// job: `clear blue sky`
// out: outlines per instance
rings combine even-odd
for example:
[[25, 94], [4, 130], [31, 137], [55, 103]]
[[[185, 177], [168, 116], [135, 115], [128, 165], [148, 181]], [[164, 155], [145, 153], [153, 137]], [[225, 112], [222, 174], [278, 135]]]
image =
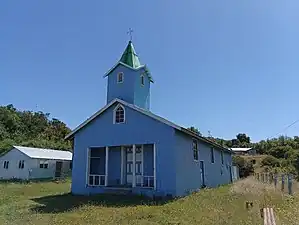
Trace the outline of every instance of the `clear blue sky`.
[[[52, 117], [58, 118], [73, 128], [106, 104], [106, 80], [102, 75], [118, 60], [128, 41], [127, 31], [130, 26], [134, 31], [133, 42], [142, 62], [148, 65], [155, 80], [151, 90], [151, 108], [153, 112], [183, 126], [197, 126], [206, 136], [209, 130], [214, 137], [233, 138], [238, 132], [245, 132], [255, 141], [274, 135], [299, 118], [299, 1], [295, 0], [284, 1], [272, 0], [231, 1], [213, 0], [206, 1], [192, 0], [188, 1], [160, 0], [142, 1], [138, 0], [114, 1], [79, 1], [75, 0], [63, 1], [18, 0], [20, 1], [0, 1], [0, 105], [13, 104], [18, 108], [24, 110], [39, 110], [51, 113]], [[299, 135], [299, 122], [282, 133], [289, 135]]]

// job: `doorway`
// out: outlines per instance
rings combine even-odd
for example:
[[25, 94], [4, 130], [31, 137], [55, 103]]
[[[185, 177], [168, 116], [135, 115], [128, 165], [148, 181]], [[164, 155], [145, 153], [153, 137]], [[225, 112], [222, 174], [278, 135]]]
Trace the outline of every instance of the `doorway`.
[[205, 187], [206, 186], [205, 181], [205, 172], [204, 165], [204, 161], [200, 161], [200, 173], [202, 185], [202, 187]]
[[133, 180], [133, 170], [135, 169], [135, 172], [136, 186], [140, 186], [142, 182], [143, 177], [142, 176], [143, 166], [142, 147], [141, 145], [136, 145], [135, 162], [135, 167], [134, 169], [133, 166], [133, 146], [127, 146], [125, 147], [126, 161], [126, 177], [125, 175], [126, 183], [127, 185], [132, 186]]
[[62, 167], [63, 163], [60, 161], [56, 161], [55, 177], [56, 178], [62, 177], [61, 176], [62, 171]]

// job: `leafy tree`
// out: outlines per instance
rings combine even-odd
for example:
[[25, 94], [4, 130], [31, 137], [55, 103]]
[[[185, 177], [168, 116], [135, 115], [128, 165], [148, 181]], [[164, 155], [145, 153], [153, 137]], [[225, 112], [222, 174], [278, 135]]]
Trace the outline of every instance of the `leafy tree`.
[[240, 156], [233, 156], [233, 165], [238, 166], [239, 170], [239, 175], [242, 179], [242, 177], [246, 177], [250, 175], [254, 172], [253, 163], [251, 161], [247, 160], [244, 158]]
[[64, 150], [71, 149], [71, 145], [70, 141], [65, 141], [64, 138], [70, 130], [63, 122], [59, 120], [54, 118], [50, 119], [50, 114], [42, 112], [22, 111], [17, 110], [12, 104], [5, 106], [0, 106], [0, 154], [5, 151], [9, 149], [14, 145], [22, 145], [34, 147], [51, 148], [56, 149], [60, 149]]
[[196, 134], [201, 136], [202, 135], [198, 128], [191, 126], [192, 127], [186, 128], [189, 130], [195, 133], [196, 133]]
[[280, 166], [280, 162], [279, 159], [278, 159], [273, 156], [269, 155], [262, 159], [261, 164], [263, 166], [275, 167], [279, 167]]

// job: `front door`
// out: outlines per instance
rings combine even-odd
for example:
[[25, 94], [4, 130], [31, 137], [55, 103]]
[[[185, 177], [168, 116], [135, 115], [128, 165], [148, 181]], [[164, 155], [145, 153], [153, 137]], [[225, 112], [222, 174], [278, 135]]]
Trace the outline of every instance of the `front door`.
[[[142, 182], [142, 177], [143, 163], [142, 150], [142, 146], [140, 145], [136, 145], [135, 164], [135, 170], [136, 186], [140, 186]], [[131, 146], [127, 146], [126, 148], [125, 146], [126, 158], [126, 184], [131, 186], [133, 182], [133, 147]]]
[[56, 163], [55, 176], [56, 177], [61, 177], [62, 166], [62, 162], [61, 161], [57, 161]]
[[203, 188], [204, 186], [205, 188], [205, 174], [204, 165], [204, 161], [200, 161], [200, 174]]

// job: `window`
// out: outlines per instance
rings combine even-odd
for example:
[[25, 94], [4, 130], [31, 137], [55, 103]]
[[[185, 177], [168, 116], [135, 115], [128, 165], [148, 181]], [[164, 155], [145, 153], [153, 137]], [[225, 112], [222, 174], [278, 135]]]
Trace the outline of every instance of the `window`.
[[193, 152], [193, 156], [195, 161], [198, 161], [199, 160], [198, 151], [198, 147], [196, 139], [195, 141], [194, 139], [192, 144]]
[[214, 149], [212, 146], [210, 149], [211, 153], [210, 151], [211, 157], [211, 163], [215, 163], [214, 153]]
[[40, 161], [40, 168], [47, 169], [48, 167], [48, 162], [46, 161]]
[[124, 77], [124, 73], [123, 72], [119, 72], [117, 75], [117, 83], [123, 83]]
[[9, 161], [4, 161], [4, 167], [3, 165], [4, 169], [8, 169], [9, 163]]
[[123, 106], [119, 105], [115, 108], [114, 113], [114, 123], [118, 124], [120, 123], [124, 123], [125, 121], [125, 111]]
[[223, 150], [221, 150], [221, 163], [224, 164], [224, 159]]
[[141, 75], [141, 85], [144, 86], [144, 77], [145, 76]]
[[19, 163], [19, 169], [24, 169], [24, 160], [20, 160]]

